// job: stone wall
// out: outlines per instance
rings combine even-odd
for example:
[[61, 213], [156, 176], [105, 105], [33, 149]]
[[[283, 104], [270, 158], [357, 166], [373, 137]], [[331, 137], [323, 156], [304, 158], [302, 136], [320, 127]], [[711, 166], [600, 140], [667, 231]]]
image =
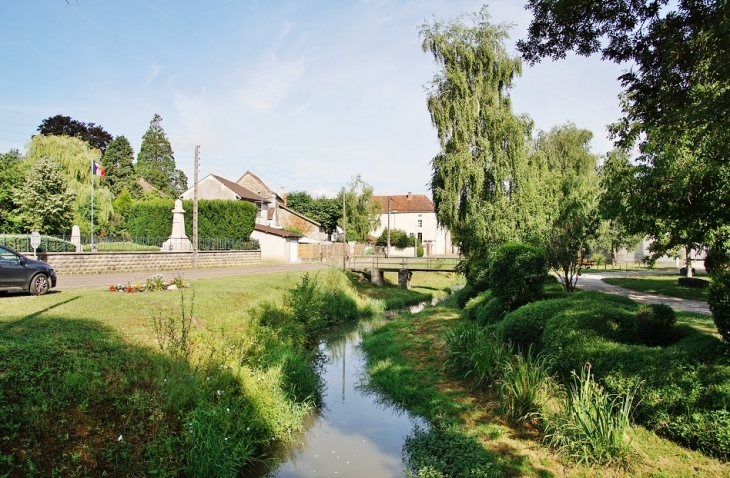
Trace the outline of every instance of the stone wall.
[[[180, 270], [193, 269], [193, 252], [126, 252], [104, 253], [48, 253], [38, 254], [38, 258], [50, 264], [58, 275], [96, 274]], [[198, 268], [208, 268], [237, 267], [261, 263], [261, 250], [255, 251], [204, 251], [198, 252]]]

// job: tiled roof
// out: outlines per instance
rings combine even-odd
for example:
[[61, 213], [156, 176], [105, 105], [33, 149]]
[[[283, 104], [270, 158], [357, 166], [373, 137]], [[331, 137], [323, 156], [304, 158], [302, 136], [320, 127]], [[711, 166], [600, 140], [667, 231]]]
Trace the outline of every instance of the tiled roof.
[[387, 214], [388, 210], [388, 197], [392, 198], [390, 206], [391, 211], [397, 211], [397, 213], [431, 213], [435, 211], [433, 203], [426, 195], [420, 194], [410, 194], [404, 195], [376, 196], [372, 196], [372, 199], [379, 202], [381, 206], [381, 210], [383, 214]]
[[233, 182], [219, 176], [215, 175], [211, 175], [217, 180], [243, 199], [251, 201], [257, 201], [259, 202], [264, 201], [264, 198], [257, 194]]
[[255, 224], [255, 230], [265, 233], [275, 235], [286, 238], [300, 238], [304, 236], [294, 233], [281, 229], [274, 228], [272, 227], [259, 224]]

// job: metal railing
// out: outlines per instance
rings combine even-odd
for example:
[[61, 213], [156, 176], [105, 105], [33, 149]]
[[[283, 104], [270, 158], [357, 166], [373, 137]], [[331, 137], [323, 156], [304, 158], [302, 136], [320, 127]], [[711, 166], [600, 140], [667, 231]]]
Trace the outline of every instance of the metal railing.
[[[74, 238], [81, 246], [81, 252], [127, 252], [160, 251], [162, 244], [169, 238], [93, 236], [82, 236], [78, 239]], [[198, 238], [198, 251], [245, 250], [260, 250], [260, 244], [255, 240], [240, 238]], [[38, 248], [38, 252], [76, 252], [77, 248], [71, 236], [55, 236], [41, 235], [41, 243]], [[22, 234], [0, 234], [0, 245], [4, 245], [23, 253], [29, 253], [33, 252], [30, 242], [30, 236]]]
[[348, 258], [347, 265], [348, 269], [398, 269], [438, 271], [451, 272], [462, 259], [451, 257], [410, 257], [388, 258], [377, 256], [356, 256]]

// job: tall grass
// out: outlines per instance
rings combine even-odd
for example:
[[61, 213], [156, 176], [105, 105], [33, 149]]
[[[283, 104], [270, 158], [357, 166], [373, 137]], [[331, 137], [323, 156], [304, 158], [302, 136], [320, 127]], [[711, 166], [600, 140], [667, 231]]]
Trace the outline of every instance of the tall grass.
[[550, 373], [550, 360], [545, 354], [535, 354], [531, 346], [525, 352], [514, 355], [512, 359], [503, 363], [502, 377], [499, 381], [498, 386], [500, 397], [500, 408], [504, 417], [512, 423], [537, 422], [545, 405], [554, 395], [556, 385]]
[[495, 384], [501, 375], [504, 365], [512, 354], [512, 348], [482, 327], [474, 323], [468, 322], [462, 322], [456, 327], [445, 332], [444, 337], [446, 345], [446, 354], [445, 367], [453, 369], [461, 373], [462, 378], [469, 379], [475, 387], [485, 387]]
[[585, 364], [579, 375], [573, 374], [573, 383], [565, 397], [562, 410], [555, 414], [546, 416], [546, 442], [561, 454], [577, 462], [589, 465], [596, 464], [629, 468], [636, 454], [629, 434], [631, 430], [630, 418], [634, 407], [634, 399], [637, 388], [622, 395], [609, 395], [592, 377], [590, 364]]

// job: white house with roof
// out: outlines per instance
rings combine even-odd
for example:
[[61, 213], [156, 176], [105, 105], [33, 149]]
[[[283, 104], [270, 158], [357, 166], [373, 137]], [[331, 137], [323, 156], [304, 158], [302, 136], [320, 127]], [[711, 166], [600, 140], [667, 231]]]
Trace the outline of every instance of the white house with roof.
[[[444, 255], [449, 255], [457, 253], [452, 244], [450, 231], [438, 225], [433, 202], [426, 195], [409, 193], [405, 195], [373, 196], [372, 200], [380, 202], [382, 212], [379, 227], [371, 232], [372, 236], [378, 237], [387, 229], [389, 219], [391, 230], [398, 229], [405, 231], [409, 235], [414, 236], [418, 239], [418, 244], [423, 245], [425, 256]], [[391, 255], [395, 251], [391, 248]]]

